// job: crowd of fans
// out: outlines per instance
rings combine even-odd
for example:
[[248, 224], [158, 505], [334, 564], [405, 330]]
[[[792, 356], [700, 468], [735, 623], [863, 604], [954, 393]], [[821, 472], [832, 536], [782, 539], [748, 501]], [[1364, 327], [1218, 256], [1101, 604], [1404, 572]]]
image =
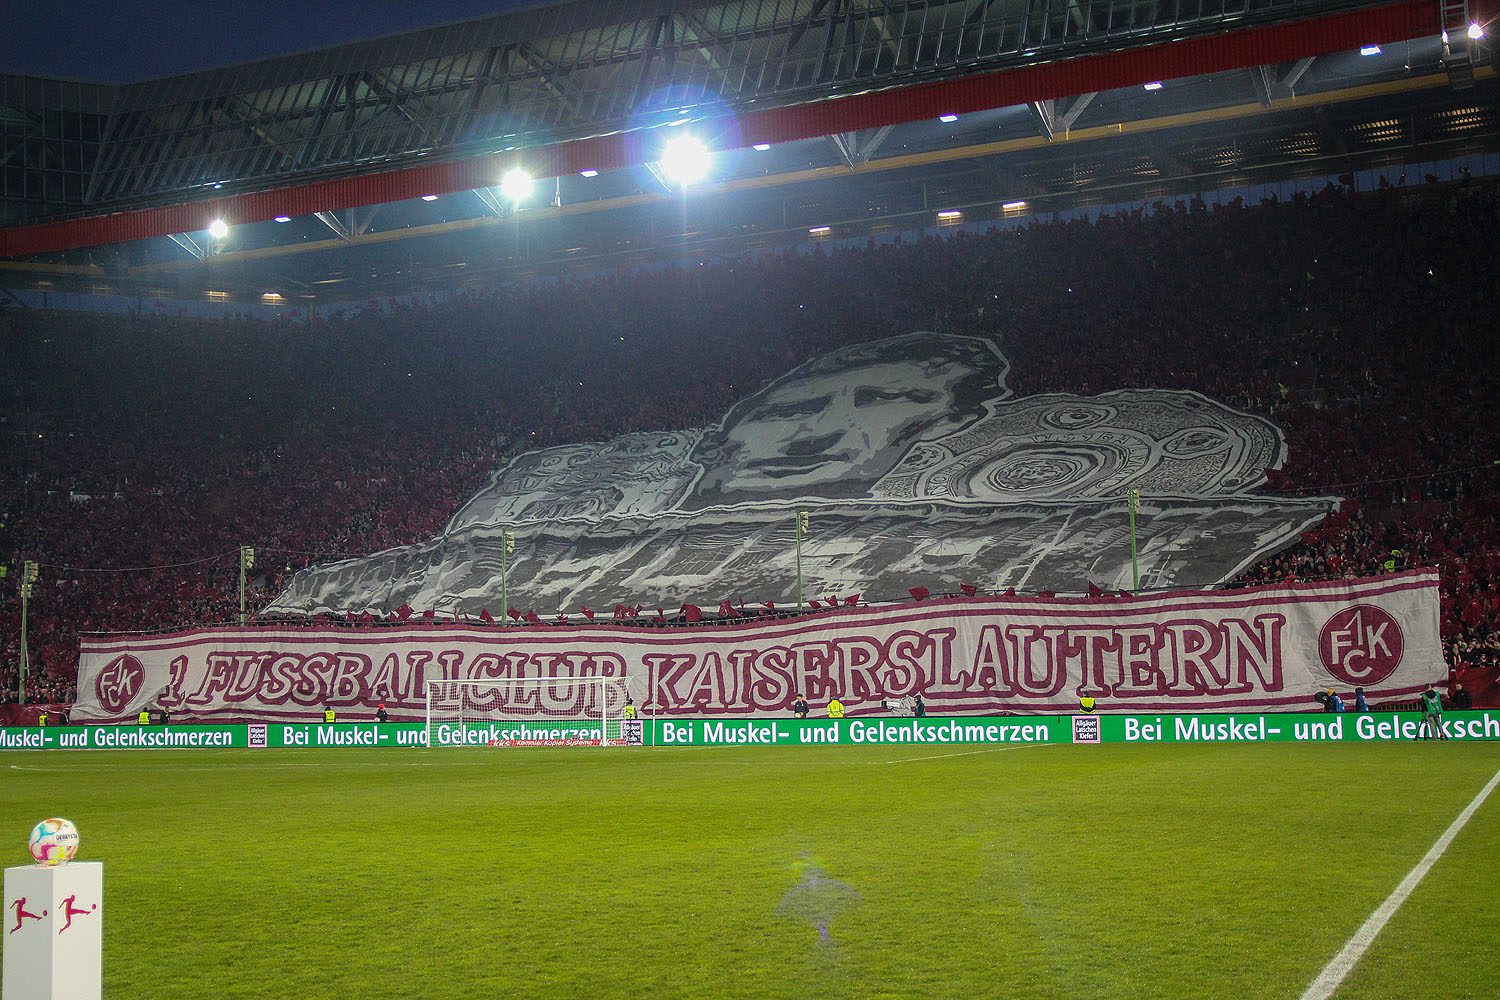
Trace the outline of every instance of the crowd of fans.
[[0, 311], [0, 559], [9, 574], [0, 584], [0, 700], [16, 699], [22, 561], [42, 564], [29, 609], [29, 702], [70, 702], [79, 632], [153, 630], [239, 618], [240, 545], [255, 547], [248, 612], [267, 601], [291, 569], [431, 537], [504, 458], [530, 448], [711, 422], [733, 401], [805, 359], [843, 345], [923, 329], [992, 337], [1009, 355], [1016, 392], [1096, 393], [1124, 387], [1184, 388], [1271, 414], [1287, 431], [1290, 455], [1269, 489], [1349, 498], [1341, 510], [1291, 548], [1250, 568], [1235, 584], [1362, 575], [1418, 564], [1442, 569], [1442, 622], [1451, 664], [1500, 666], [1500, 535], [1493, 511], [1500, 496], [1500, 431], [1487, 413], [1499, 387], [1492, 362], [1497, 291], [1489, 263], [1500, 229], [1496, 187], [1477, 183], [1353, 194], [1330, 189], [1317, 198], [1210, 209], [1196, 200], [1101, 217], [823, 252], [775, 254], [657, 271], [467, 291], [445, 302], [369, 309], [315, 325]]

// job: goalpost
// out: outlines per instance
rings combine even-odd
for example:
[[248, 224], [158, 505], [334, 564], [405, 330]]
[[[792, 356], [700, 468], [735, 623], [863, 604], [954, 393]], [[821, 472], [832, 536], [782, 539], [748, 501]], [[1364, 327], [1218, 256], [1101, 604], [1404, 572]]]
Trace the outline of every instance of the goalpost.
[[621, 726], [627, 697], [625, 677], [576, 676], [572, 677], [428, 681], [426, 695], [427, 746], [544, 746], [619, 745], [625, 742]]

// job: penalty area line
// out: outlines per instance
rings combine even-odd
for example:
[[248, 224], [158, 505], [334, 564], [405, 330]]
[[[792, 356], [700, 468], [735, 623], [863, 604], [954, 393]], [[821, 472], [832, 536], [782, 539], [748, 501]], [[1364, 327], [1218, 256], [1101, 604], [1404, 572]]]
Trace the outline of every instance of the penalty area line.
[[1055, 745], [1061, 744], [1036, 743], [1028, 743], [994, 747], [990, 747], [969, 751], [905, 758], [883, 761], [878, 763], [889, 764], [949, 758], [964, 756]]
[[1500, 770], [1496, 773], [1438, 839], [1426, 854], [1355, 933], [1302, 994], [1300, 1000], [1327, 1000], [1337, 989], [1347, 975], [1362, 957], [1390, 919], [1404, 903], [1500, 781]]

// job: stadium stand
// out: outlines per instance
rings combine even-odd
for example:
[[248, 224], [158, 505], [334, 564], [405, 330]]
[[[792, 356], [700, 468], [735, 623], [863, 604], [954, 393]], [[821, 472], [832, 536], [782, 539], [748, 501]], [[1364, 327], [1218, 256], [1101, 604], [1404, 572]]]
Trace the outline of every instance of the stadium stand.
[[[1441, 567], [1443, 628], [1451, 667], [1480, 704], [1494, 704], [1500, 661], [1500, 538], [1493, 515], [1500, 483], [1493, 334], [1497, 292], [1489, 260], [1500, 229], [1500, 192], [1492, 181], [1350, 192], [1331, 185], [1314, 198], [1212, 209], [1196, 200], [1004, 230], [688, 264], [671, 271], [587, 275], [543, 284], [472, 289], [444, 303], [357, 308], [313, 326], [177, 318], [149, 308], [134, 316], [78, 315], [0, 307], [5, 476], [0, 491], [0, 555], [13, 578], [25, 558], [43, 563], [30, 614], [29, 704], [71, 702], [79, 632], [169, 629], [238, 618], [238, 546], [253, 545], [260, 554], [250, 608], [264, 603], [289, 571], [337, 555], [369, 552], [431, 536], [506, 456], [539, 446], [706, 423], [733, 400], [804, 359], [842, 345], [926, 328], [993, 337], [1012, 359], [1016, 391], [1094, 393], [1129, 385], [1190, 389], [1271, 415], [1288, 431], [1289, 457], [1270, 488], [1349, 497], [1342, 510], [1289, 549], [1247, 570], [1235, 584], [1360, 575], [1419, 564]], [[15, 586], [6, 586], [0, 610], [0, 699], [15, 701], [20, 609]], [[655, 608], [654, 596], [620, 595]]]

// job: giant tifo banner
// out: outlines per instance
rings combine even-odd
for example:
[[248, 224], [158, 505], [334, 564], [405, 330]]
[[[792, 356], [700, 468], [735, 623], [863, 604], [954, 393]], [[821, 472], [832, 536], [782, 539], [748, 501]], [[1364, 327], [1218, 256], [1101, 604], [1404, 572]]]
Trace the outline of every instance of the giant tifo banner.
[[[433, 626], [380, 629], [216, 629], [157, 636], [96, 637], [82, 641], [75, 721], [122, 721], [165, 708], [181, 722], [304, 721], [328, 704], [344, 718], [369, 718], [381, 703], [395, 719], [416, 720], [424, 715], [426, 684], [433, 679], [621, 677], [643, 715], [715, 717], [786, 715], [800, 693], [820, 712], [836, 697], [852, 715], [883, 714], [882, 702], [922, 694], [932, 714], [1054, 714], [1076, 710], [1081, 693], [1095, 697], [1101, 710], [1116, 712], [1229, 712], [1315, 709], [1313, 694], [1332, 687], [1348, 700], [1352, 687], [1364, 687], [1368, 700], [1407, 698], [1447, 675], [1439, 641], [1438, 577], [1434, 570], [1415, 570], [1374, 579], [1104, 599], [960, 598], [881, 608], [847, 608], [799, 618], [668, 629], [602, 624], [566, 628]], [[566, 715], [579, 696], [577, 685], [559, 682], [488, 706], [510, 717]]]
[[[1211, 587], [1292, 541], [1333, 507], [1338, 498], [1275, 497], [1255, 493], [1287, 455], [1281, 431], [1269, 421], [1192, 392], [1123, 387], [1094, 397], [1053, 394], [1015, 398], [1005, 384], [1010, 365], [991, 341], [963, 336], [915, 333], [838, 350], [810, 360], [733, 405], [712, 427], [640, 433], [526, 452], [505, 466], [430, 541], [309, 568], [294, 575], [267, 611], [292, 614], [450, 612], [506, 618], [504, 603], [543, 614], [641, 604], [674, 610], [685, 603], [789, 602], [799, 570], [812, 595], [861, 593], [870, 601], [902, 600], [911, 588], [1080, 593], [1092, 583], [1109, 590], [1133, 589], [1132, 534], [1143, 590]], [[810, 519], [799, 549], [795, 514], [805, 509]], [[1139, 494], [1133, 525], [1126, 495]]]

